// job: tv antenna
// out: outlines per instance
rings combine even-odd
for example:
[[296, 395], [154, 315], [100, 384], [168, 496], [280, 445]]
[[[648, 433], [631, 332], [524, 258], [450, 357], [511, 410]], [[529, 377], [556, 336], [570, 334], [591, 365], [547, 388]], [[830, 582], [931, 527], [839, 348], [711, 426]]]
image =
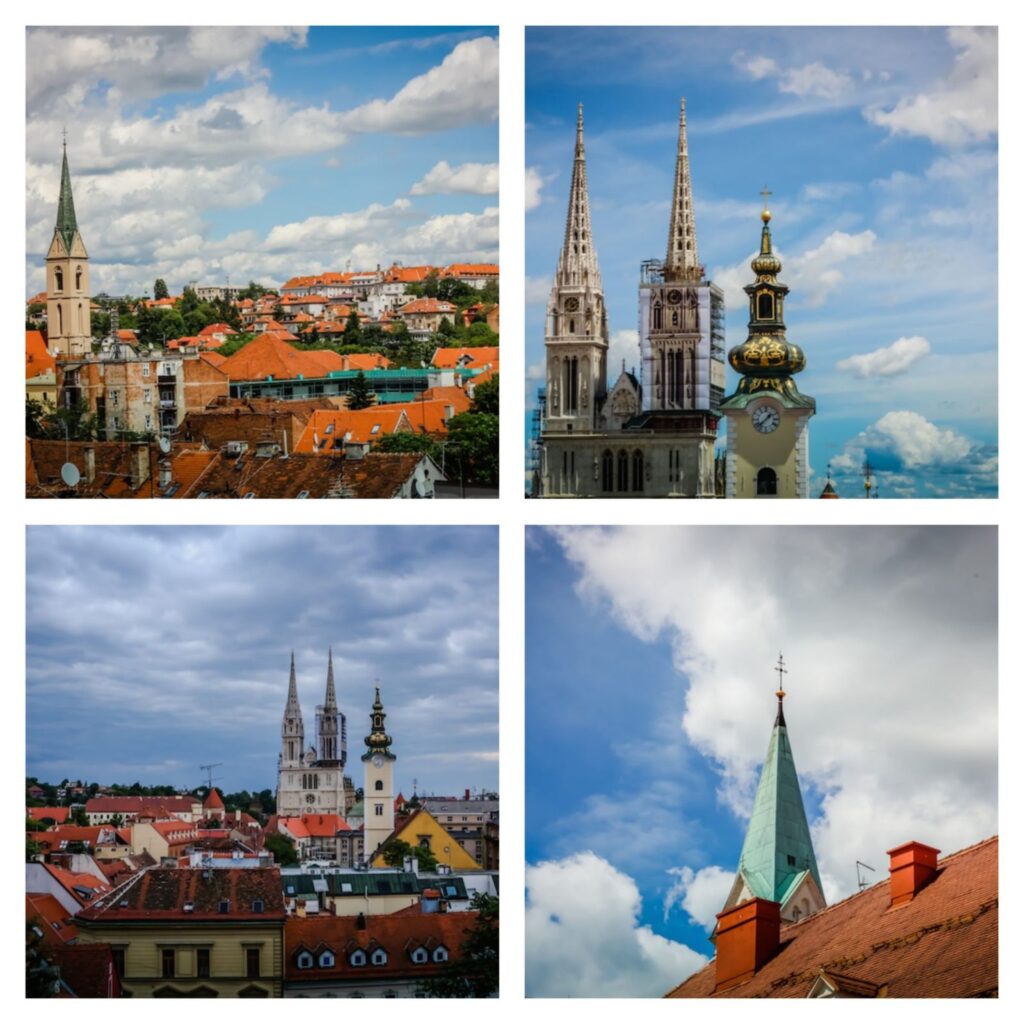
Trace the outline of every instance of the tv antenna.
[[857, 879], [858, 883], [858, 891], [861, 891], [870, 884], [870, 880], [862, 877], [861, 872], [861, 868], [863, 868], [874, 873], [875, 869], [868, 865], [858, 860], [856, 862]]
[[212, 791], [214, 778], [211, 771], [216, 767], [222, 766], [223, 762], [218, 762], [199, 766], [201, 770], [207, 772], [207, 787], [208, 791]]

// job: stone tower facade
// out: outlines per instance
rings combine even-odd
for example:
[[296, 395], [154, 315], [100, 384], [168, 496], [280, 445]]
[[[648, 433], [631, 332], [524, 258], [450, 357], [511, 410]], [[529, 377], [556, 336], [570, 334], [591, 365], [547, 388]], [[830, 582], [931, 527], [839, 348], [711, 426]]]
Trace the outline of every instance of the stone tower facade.
[[793, 377], [807, 365], [802, 348], [787, 339], [783, 308], [789, 288], [777, 279], [783, 265], [773, 250], [770, 227], [771, 213], [766, 207], [761, 214], [762, 226], [760, 251], [750, 263], [756, 279], [745, 287], [750, 307], [747, 339], [728, 354], [731, 367], [742, 375], [735, 392], [720, 406], [727, 419], [726, 496], [732, 498], [809, 498], [810, 481], [809, 452], [809, 421], [816, 411], [815, 399], [800, 393]]
[[392, 739], [385, 731], [385, 715], [378, 686], [375, 692], [375, 700], [370, 714], [371, 724], [370, 734], [365, 738], [366, 752], [361, 756], [364, 767], [364, 858], [369, 864], [379, 848], [391, 835], [394, 830], [394, 768], [395, 756], [390, 750]]
[[306, 748], [304, 742], [304, 724], [297, 692], [295, 664], [292, 656], [288, 693], [281, 728], [282, 747], [278, 762], [277, 813], [283, 817], [295, 817], [305, 814], [337, 814], [344, 817], [354, 800], [354, 787], [344, 774], [346, 756], [345, 719], [337, 707], [333, 674], [333, 659], [329, 653], [328, 677], [324, 704], [317, 708], [317, 745]]
[[47, 320], [47, 346], [52, 356], [76, 358], [91, 352], [91, 335], [89, 258], [77, 226], [67, 154], [65, 145], [63, 154], [59, 203], [54, 234], [46, 258]]

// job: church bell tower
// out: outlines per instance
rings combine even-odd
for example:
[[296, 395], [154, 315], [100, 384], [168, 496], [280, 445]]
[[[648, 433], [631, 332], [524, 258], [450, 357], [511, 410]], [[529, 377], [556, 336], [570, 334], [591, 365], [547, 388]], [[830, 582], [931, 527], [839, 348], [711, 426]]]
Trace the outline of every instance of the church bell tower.
[[60, 191], [55, 231], [46, 258], [47, 328], [47, 348], [53, 356], [77, 358], [92, 351], [88, 255], [77, 226], [66, 147], [64, 143]]
[[371, 733], [365, 737], [366, 750], [361, 759], [364, 764], [364, 859], [369, 864], [379, 848], [391, 835], [394, 830], [394, 794], [393, 775], [395, 756], [390, 750], [392, 739], [385, 731], [385, 715], [378, 686], [371, 712]]
[[747, 340], [729, 352], [729, 363], [742, 377], [733, 393], [720, 406], [727, 419], [726, 498], [809, 498], [808, 424], [816, 409], [815, 399], [800, 393], [792, 376], [804, 369], [806, 362], [802, 349], [787, 339], [783, 313], [788, 287], [777, 279], [783, 264], [773, 251], [770, 227], [771, 213], [766, 207], [760, 216], [763, 222], [760, 251], [750, 263], [756, 280], [745, 287], [750, 309]]

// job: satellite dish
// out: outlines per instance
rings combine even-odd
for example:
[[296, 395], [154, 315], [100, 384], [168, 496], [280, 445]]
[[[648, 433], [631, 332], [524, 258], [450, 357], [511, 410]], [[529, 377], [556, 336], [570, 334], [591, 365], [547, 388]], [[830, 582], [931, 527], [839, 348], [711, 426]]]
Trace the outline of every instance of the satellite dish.
[[166, 453], [170, 452], [171, 448], [171, 442], [167, 437], [162, 435], [158, 442], [161, 452]]
[[62, 465], [60, 473], [63, 482], [68, 486], [74, 488], [80, 482], [81, 476], [79, 469], [72, 462], [68, 462]]

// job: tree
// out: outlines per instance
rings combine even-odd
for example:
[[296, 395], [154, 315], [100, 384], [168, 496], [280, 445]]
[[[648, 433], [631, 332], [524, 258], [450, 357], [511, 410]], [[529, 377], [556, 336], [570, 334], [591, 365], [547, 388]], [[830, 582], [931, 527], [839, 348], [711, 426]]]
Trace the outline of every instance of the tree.
[[111, 328], [111, 317], [109, 313], [101, 312], [93, 312], [90, 317], [91, 337], [101, 339], [109, 336]]
[[449, 998], [487, 998], [498, 992], [499, 976], [498, 964], [499, 946], [498, 926], [499, 920], [499, 900], [495, 897], [480, 893], [471, 901], [471, 908], [479, 912], [473, 927], [465, 932], [466, 938], [461, 945], [459, 956], [450, 960], [439, 975], [424, 982], [420, 990], [422, 995]]
[[499, 282], [495, 278], [486, 282], [483, 288], [479, 293], [479, 298], [482, 303], [489, 306], [499, 304]]
[[391, 838], [381, 847], [381, 855], [386, 865], [393, 867], [403, 867], [406, 857], [416, 857], [420, 871], [427, 873], [435, 871], [437, 867], [437, 858], [429, 849], [412, 845], [402, 840]]
[[359, 370], [347, 395], [347, 405], [349, 409], [355, 410], [367, 408], [373, 405], [376, 397], [369, 385], [362, 370]]
[[121, 827], [124, 823], [123, 816], [119, 813], [115, 813], [111, 816], [110, 825], [116, 829]]
[[95, 440], [98, 434], [99, 424], [96, 414], [90, 412], [84, 401], [80, 401], [70, 408], [56, 408], [48, 403], [41, 403], [33, 398], [26, 401], [26, 437], [33, 438], [68, 440]]
[[424, 453], [428, 455], [440, 466], [441, 462], [440, 446], [436, 438], [426, 434], [419, 434], [409, 431], [385, 435], [376, 442], [375, 450], [379, 452], [402, 453]]
[[278, 866], [288, 866], [298, 864], [298, 858], [293, 841], [280, 832], [266, 834], [263, 846], [273, 854], [275, 862]]
[[85, 827], [90, 824], [86, 811], [82, 808], [78, 808], [69, 815], [69, 819], [72, 824]]
[[161, 278], [157, 278], [154, 283], [153, 295], [154, 299], [164, 299], [169, 298], [169, 292], [165, 280]]
[[31, 998], [51, 997], [55, 995], [59, 975], [57, 970], [47, 961], [42, 942], [43, 935], [47, 933], [48, 925], [36, 915], [26, 922], [26, 997]]
[[444, 343], [456, 335], [456, 328], [452, 321], [447, 317], [442, 317], [437, 329], [436, 334], [445, 340]]
[[26, 832], [37, 832], [46, 831], [49, 826], [46, 821], [53, 825], [54, 821], [52, 818], [44, 818], [38, 819], [28, 816], [26, 819]]
[[361, 331], [360, 320], [357, 311], [352, 310], [346, 320], [346, 325], [343, 334], [343, 342], [346, 344], [353, 344], [359, 342], [361, 335]]
[[[448, 434], [450, 447], [455, 449], [455, 456], [464, 482], [489, 487], [498, 486], [498, 459], [499, 425], [498, 416], [484, 412], [466, 412], [455, 416], [448, 422]], [[453, 475], [449, 469], [447, 474], [450, 480]]]
[[499, 377], [496, 375], [489, 380], [474, 388], [474, 396], [470, 412], [479, 412], [492, 414], [497, 416], [499, 412]]

